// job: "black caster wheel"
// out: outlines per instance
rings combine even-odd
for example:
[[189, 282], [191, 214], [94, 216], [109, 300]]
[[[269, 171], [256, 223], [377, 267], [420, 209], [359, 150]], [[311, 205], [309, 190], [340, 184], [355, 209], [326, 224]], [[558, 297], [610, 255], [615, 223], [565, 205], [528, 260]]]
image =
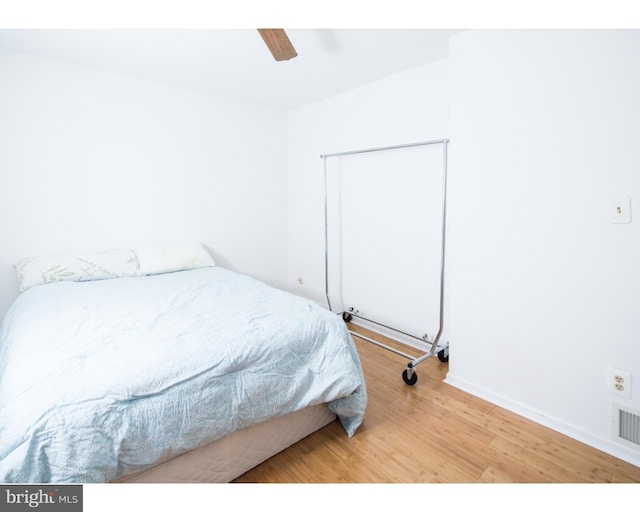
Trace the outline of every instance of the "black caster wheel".
[[343, 320], [347, 323], [351, 322], [352, 318], [352, 316], [351, 314], [347, 312], [343, 312], [342, 315]]
[[448, 362], [449, 360], [448, 350], [444, 349], [437, 353], [437, 356], [440, 361], [444, 363]]
[[405, 369], [402, 374], [403, 381], [408, 385], [414, 386], [416, 383], [418, 379], [417, 373], [414, 369], [410, 378], [408, 375], [410, 370], [406, 369]]

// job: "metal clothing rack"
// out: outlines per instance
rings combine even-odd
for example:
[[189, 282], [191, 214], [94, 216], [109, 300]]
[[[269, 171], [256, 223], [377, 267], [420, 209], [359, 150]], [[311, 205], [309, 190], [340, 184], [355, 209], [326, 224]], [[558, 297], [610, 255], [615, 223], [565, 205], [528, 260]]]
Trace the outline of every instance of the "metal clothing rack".
[[430, 357], [436, 355], [441, 362], [448, 362], [449, 356], [449, 343], [440, 343], [444, 325], [444, 276], [445, 254], [447, 181], [447, 152], [449, 139], [438, 139], [429, 141], [335, 153], [320, 155], [323, 160], [324, 184], [325, 274], [325, 294], [329, 310], [333, 311], [330, 298], [329, 289], [328, 195], [327, 186], [327, 159], [335, 157], [392, 150], [431, 145], [443, 145], [443, 157], [442, 168], [443, 172], [441, 206], [442, 216], [441, 239], [439, 293], [439, 324], [437, 333], [433, 341], [429, 341], [426, 334], [422, 339], [393, 327], [360, 315], [357, 309], [351, 307], [339, 313], [347, 323], [355, 317], [385, 328], [395, 333], [412, 338], [431, 345], [430, 349], [423, 355], [417, 358], [404, 352], [356, 332], [349, 330], [350, 334], [410, 360], [402, 375], [403, 381], [409, 385], [414, 385], [417, 381], [416, 366]]

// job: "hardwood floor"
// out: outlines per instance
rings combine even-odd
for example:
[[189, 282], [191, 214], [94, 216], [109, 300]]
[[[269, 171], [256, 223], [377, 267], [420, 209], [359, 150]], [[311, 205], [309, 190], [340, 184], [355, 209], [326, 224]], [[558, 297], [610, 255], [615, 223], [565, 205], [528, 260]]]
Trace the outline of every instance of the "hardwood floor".
[[[368, 406], [364, 422], [354, 437], [349, 439], [337, 421], [320, 430], [238, 478], [235, 482], [277, 483], [535, 483], [640, 482], [640, 468], [618, 459], [443, 383], [448, 367], [433, 356], [418, 366], [419, 380], [414, 387], [403, 384], [400, 374], [408, 361], [404, 358], [354, 337], [360, 355], [368, 388]], [[352, 324], [352, 330], [366, 331]], [[411, 349], [403, 346], [404, 352], [411, 353]], [[368, 332], [372, 338], [380, 337]]]

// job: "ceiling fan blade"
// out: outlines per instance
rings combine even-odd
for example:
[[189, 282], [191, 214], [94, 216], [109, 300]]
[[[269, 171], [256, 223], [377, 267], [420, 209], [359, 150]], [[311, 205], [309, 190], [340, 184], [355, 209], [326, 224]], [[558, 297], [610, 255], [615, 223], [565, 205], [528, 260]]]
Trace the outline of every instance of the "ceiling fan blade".
[[283, 29], [257, 29], [276, 61], [281, 61], [288, 60], [297, 56], [297, 53], [287, 35]]

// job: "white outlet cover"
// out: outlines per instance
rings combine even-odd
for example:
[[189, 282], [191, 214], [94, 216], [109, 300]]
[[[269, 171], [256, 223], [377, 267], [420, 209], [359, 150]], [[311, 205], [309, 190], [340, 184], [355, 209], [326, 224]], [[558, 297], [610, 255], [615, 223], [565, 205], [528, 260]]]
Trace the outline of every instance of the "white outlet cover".
[[[629, 372], [611, 368], [607, 368], [607, 376], [606, 387], [609, 392], [619, 397], [631, 399], [632, 382], [631, 381], [631, 373]], [[617, 383], [621, 386], [621, 390], [616, 387]], [[617, 378], [621, 381], [619, 383]]]
[[620, 196], [609, 199], [609, 223], [625, 224], [631, 222], [631, 198], [627, 196]]

